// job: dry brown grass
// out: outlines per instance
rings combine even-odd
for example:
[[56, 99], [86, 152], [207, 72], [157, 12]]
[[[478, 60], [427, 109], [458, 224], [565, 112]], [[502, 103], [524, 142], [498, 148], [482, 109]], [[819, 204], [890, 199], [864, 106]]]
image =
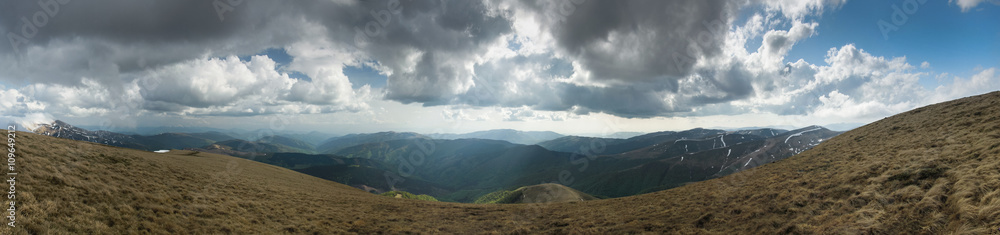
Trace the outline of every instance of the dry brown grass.
[[1000, 92], [919, 108], [848, 132], [795, 157], [724, 177], [646, 195], [581, 202], [542, 204], [480, 205], [404, 200], [377, 196], [350, 187], [260, 163], [215, 154], [180, 152], [157, 154], [21, 133], [18, 140], [19, 161], [22, 171], [18, 186], [21, 218], [17, 229], [1, 228], [2, 234], [60, 234], [75, 233], [115, 234], [128, 233], [183, 234], [378, 233], [614, 233], [747, 234], [994, 234], [1000, 226]]

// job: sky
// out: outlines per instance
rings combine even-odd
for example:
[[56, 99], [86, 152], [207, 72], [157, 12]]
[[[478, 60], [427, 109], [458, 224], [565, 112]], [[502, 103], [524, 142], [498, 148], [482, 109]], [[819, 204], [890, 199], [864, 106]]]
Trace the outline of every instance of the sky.
[[317, 131], [336, 134], [399, 131], [427, 133], [458, 133], [494, 129], [511, 129], [579, 134], [749, 127], [857, 126], [929, 104], [1000, 90], [1000, 0], [898, 0], [876, 1], [820, 0], [694, 0], [666, 1], [566, 0], [541, 1], [507, 0], [423, 1], [412, 0], [234, 1], [227, 0], [199, 1], [106, 0], [102, 1], [42, 0], [38, 1], [2, 1], [0, 8], [0, 120], [27, 124], [62, 120], [72, 124], [116, 131], [159, 126]]

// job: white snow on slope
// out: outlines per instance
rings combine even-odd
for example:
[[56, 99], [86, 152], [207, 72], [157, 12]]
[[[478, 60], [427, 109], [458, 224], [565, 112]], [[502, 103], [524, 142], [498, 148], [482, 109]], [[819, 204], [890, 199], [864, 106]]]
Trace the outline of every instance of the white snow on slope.
[[720, 134], [720, 139], [721, 141], [723, 146], [721, 147], [725, 148], [726, 146], [725, 142], [724, 141], [724, 136], [725, 134], [721, 135]]
[[752, 160], [752, 158], [750, 158], [745, 164], [743, 167], [746, 167]]
[[725, 157], [729, 157], [732, 151], [732, 149], [728, 149], [727, 156]]
[[784, 142], [785, 143], [787, 143], [790, 138], [800, 136], [804, 133], [814, 131], [822, 129], [820, 128], [815, 128], [813, 129], [812, 129], [804, 131], [788, 136]]

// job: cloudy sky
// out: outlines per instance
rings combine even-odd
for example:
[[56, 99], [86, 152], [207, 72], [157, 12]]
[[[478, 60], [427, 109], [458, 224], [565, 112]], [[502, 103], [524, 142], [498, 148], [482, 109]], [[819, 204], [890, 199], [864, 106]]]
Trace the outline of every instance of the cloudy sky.
[[80, 1], [72, 0], [0, 1], [0, 119], [28, 122], [63, 120], [73, 124], [116, 129], [155, 126], [173, 126], [256, 129], [264, 128], [342, 133], [396, 130], [428, 133], [463, 132], [502, 128], [555, 131], [566, 134], [674, 130], [702, 127], [795, 126], [866, 123], [921, 106], [1000, 89], [1000, 2], [993, 0], [905, 0], [871, 1], [822, 0], [658, 1], [582, 0], [465, 0], [461, 1], [373, 0], [273, 1], [188, 0], [170, 1], [128, 0]]

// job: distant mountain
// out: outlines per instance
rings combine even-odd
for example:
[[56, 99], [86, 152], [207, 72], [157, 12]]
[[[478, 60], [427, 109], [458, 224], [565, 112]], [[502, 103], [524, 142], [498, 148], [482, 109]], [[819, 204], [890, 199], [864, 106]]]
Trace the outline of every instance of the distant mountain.
[[31, 131], [38, 134], [43, 135], [69, 139], [86, 141], [108, 145], [121, 147], [148, 150], [153, 146], [148, 146], [135, 136], [106, 131], [91, 131], [68, 124], [59, 120], [49, 124], [38, 124]]
[[281, 136], [301, 140], [313, 146], [318, 146], [322, 144], [327, 140], [336, 136], [334, 135], [316, 131], [312, 131], [307, 133], [290, 133], [278, 134]]
[[762, 128], [760, 129], [752, 129], [733, 131], [732, 133], [736, 134], [751, 135], [755, 135], [763, 137], [767, 137], [767, 138], [779, 135], [784, 133], [788, 130], [769, 128]]
[[[809, 149], [839, 134], [822, 127], [812, 126], [765, 138], [760, 135], [748, 135], [756, 132], [744, 132], [748, 134], [724, 134], [704, 139], [686, 139], [662, 143], [642, 149], [598, 159], [594, 165], [598, 167], [593, 174], [581, 174], [581, 180], [571, 185], [591, 194], [612, 197], [619, 197], [651, 192], [680, 186], [692, 182], [702, 181], [727, 175], [750, 168], [784, 159]], [[630, 161], [623, 161], [623, 159], [650, 159], [646, 162]]]
[[[456, 190], [445, 194], [427, 194], [450, 201], [470, 202], [480, 196], [498, 189], [537, 184], [542, 180], [558, 176], [558, 171], [567, 168], [569, 153], [555, 152], [538, 146], [513, 144], [506, 141], [479, 139], [458, 139], [456, 140], [428, 140], [424, 142], [409, 140], [398, 140], [358, 145], [338, 151], [336, 155], [352, 158], [362, 158], [375, 160], [389, 164], [392, 170], [402, 169], [406, 165], [405, 169], [411, 169], [412, 176], [407, 179], [419, 179]], [[417, 193], [413, 188], [405, 191]]]
[[217, 142], [211, 144], [200, 148], [210, 152], [214, 152], [210, 150], [223, 150], [215, 153], [221, 153], [231, 155], [227, 153], [227, 151], [244, 152], [261, 154], [266, 153], [280, 153], [293, 152], [291, 153], [301, 152], [301, 149], [295, 148], [280, 144], [253, 141], [249, 141], [238, 139], [232, 139], [234, 140], [229, 140]]
[[232, 138], [220, 133], [211, 132], [190, 134], [180, 133], [166, 133], [149, 136], [134, 135], [130, 135], [101, 130], [99, 131], [91, 131], [71, 125], [61, 121], [57, 120], [49, 124], [38, 124], [36, 128], [32, 131], [38, 134], [69, 139], [86, 141], [120, 147], [130, 148], [149, 151], [163, 149], [179, 149], [202, 146], [216, 142], [216, 139], [230, 139]]
[[611, 134], [603, 136], [601, 137], [605, 138], [610, 138], [625, 139], [637, 136], [647, 134], [644, 132], [616, 132]]
[[360, 134], [351, 134], [343, 136], [330, 138], [322, 143], [322, 144], [316, 147], [316, 151], [320, 153], [335, 153], [341, 149], [357, 145], [371, 143], [377, 143], [396, 140], [423, 138], [428, 138], [426, 136], [410, 132], [378, 132], [380, 133]]
[[[564, 170], [582, 168], [578, 160], [584, 156], [572, 157], [581, 146], [588, 148], [603, 145], [606, 151], [597, 153], [596, 159], [586, 166], [590, 167], [574, 176], [577, 180], [569, 185], [587, 193], [608, 197], [618, 197], [678, 186], [684, 183], [705, 180], [733, 173], [746, 168], [736, 162], [752, 157], [761, 162], [779, 160], [808, 149], [837, 132], [806, 130], [774, 136], [771, 129], [737, 132], [696, 128], [691, 130], [676, 132], [671, 131], [651, 133], [627, 139], [613, 139], [570, 136], [540, 143], [538, 146], [515, 144], [505, 141], [481, 139], [434, 140], [430, 139], [406, 139], [367, 143], [347, 147], [333, 153], [339, 156], [368, 159], [386, 164], [386, 170], [397, 170], [403, 165], [413, 173], [408, 179], [417, 179], [434, 186], [435, 190], [425, 190], [410, 188], [405, 191], [424, 193], [448, 201], [470, 202], [486, 194], [507, 189], [557, 180]], [[669, 169], [671, 163], [683, 157], [689, 163], [703, 162], [705, 169], [697, 177], [672, 173], [683, 171]], [[375, 182], [367, 182], [366, 185], [382, 185]], [[385, 192], [391, 188], [375, 187]], [[312, 171], [308, 174], [318, 175], [318, 171]], [[788, 143], [776, 143], [788, 139]], [[601, 145], [593, 141], [605, 141]], [[781, 130], [772, 130], [776, 135]], [[430, 152], [424, 153], [422, 147]], [[590, 154], [597, 150], [588, 150]]]
[[529, 145], [562, 137], [564, 135], [549, 131], [521, 131], [509, 129], [497, 129], [495, 130], [491, 130], [474, 132], [463, 134], [428, 134], [427, 136], [437, 139], [478, 139], [501, 140], [517, 144], [522, 144]]
[[[183, 149], [198, 146], [202, 146], [217, 142], [214, 140], [195, 135], [183, 133], [164, 133], [150, 136], [145, 136], [133, 135], [133, 138], [136, 144], [146, 146], [146, 150], [173, 149]], [[213, 137], [220, 137], [209, 134], [200, 136]]]
[[208, 131], [210, 132], [192, 133], [185, 133], [186, 135], [202, 138], [211, 140], [216, 141], [222, 141], [236, 139], [235, 137], [216, 131]]
[[297, 139], [279, 135], [275, 135], [271, 136], [266, 136], [261, 138], [256, 141], [262, 143], [276, 144], [294, 148], [296, 151], [293, 152], [309, 153], [313, 153], [315, 150], [313, 145], [304, 141]]
[[566, 136], [559, 138], [541, 142], [536, 144], [552, 151], [569, 152], [578, 152], [581, 147], [589, 149], [592, 146], [599, 146], [615, 145], [628, 141], [624, 139], [591, 137], [573, 136]]
[[719, 130], [696, 128], [689, 130], [680, 132], [668, 131], [655, 132], [641, 135], [625, 139], [619, 139], [588, 137], [569, 136], [539, 143], [539, 145], [554, 151], [571, 152], [579, 152], [580, 148], [593, 149], [592, 152], [599, 155], [618, 154], [644, 148], [649, 146], [667, 141], [694, 138], [701, 138], [707, 136], [722, 134], [727, 132]]

